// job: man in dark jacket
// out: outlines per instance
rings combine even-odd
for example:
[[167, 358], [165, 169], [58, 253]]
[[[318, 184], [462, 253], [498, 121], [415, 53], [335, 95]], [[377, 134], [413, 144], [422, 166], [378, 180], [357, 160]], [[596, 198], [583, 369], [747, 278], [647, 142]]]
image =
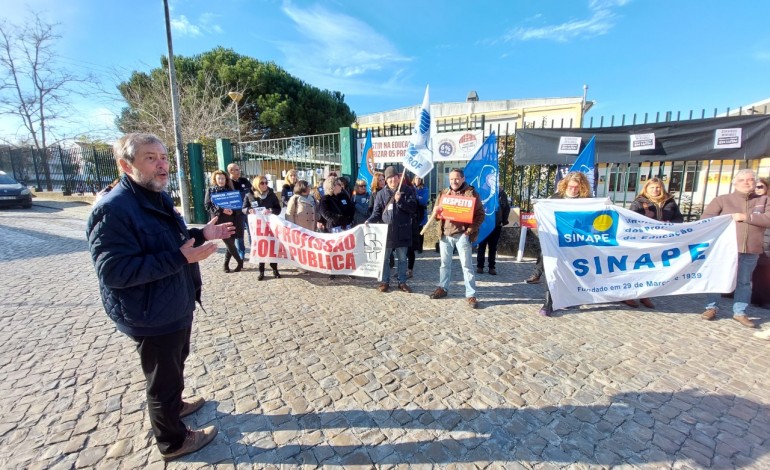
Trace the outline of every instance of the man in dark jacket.
[[[240, 176], [242, 175], [240, 167], [237, 163], [231, 163], [227, 166], [227, 170], [231, 178], [234, 190], [239, 191], [241, 200], [244, 200], [247, 194], [253, 194], [253, 188], [251, 183], [246, 177]], [[243, 230], [238, 229], [236, 238], [235, 238], [237, 249], [242, 260], [245, 260], [246, 247], [244, 241], [244, 232], [248, 233], [249, 247], [251, 246], [251, 236], [248, 227], [247, 217], [241, 217]]]
[[411, 294], [411, 288], [406, 284], [407, 276], [407, 252], [412, 243], [412, 220], [418, 206], [416, 196], [411, 186], [399, 185], [402, 176], [391, 166], [385, 169], [386, 186], [376, 194], [372, 214], [365, 223], [383, 223], [388, 224], [388, 230], [383, 269], [378, 289], [381, 293], [389, 291], [390, 267], [390, 257], [393, 252], [398, 261], [398, 289]]
[[195, 412], [205, 403], [202, 398], [182, 400], [184, 362], [189, 352], [192, 323], [196, 300], [200, 302], [201, 280], [198, 262], [216, 252], [216, 245], [205, 241], [228, 237], [235, 229], [231, 223], [216, 225], [216, 218], [202, 229], [188, 229], [165, 190], [169, 176], [169, 163], [165, 145], [155, 135], [135, 133], [124, 136], [114, 146], [115, 157], [124, 176], [113, 190], [97, 202], [88, 221], [86, 231], [89, 247], [99, 281], [102, 300], [107, 314], [116, 324], [117, 329], [134, 340], [146, 381], [147, 407], [157, 445], [164, 460], [170, 460], [196, 451], [211, 442], [217, 433], [215, 425], [199, 430], [188, 430], [180, 418]]
[[[750, 169], [742, 169], [737, 172], [733, 180], [734, 191], [729, 194], [716, 197], [708, 204], [701, 217], [703, 219], [720, 215], [731, 215], [736, 224], [738, 260], [736, 289], [734, 294], [733, 313], [733, 319], [742, 325], [753, 329], [755, 325], [744, 312], [751, 298], [751, 275], [763, 250], [764, 233], [770, 225], [770, 202], [767, 196], [761, 196], [755, 193], [756, 179], [755, 173]], [[708, 293], [707, 298], [707, 306], [701, 317], [706, 320], [713, 320], [717, 315], [720, 293]]]
[[508, 219], [511, 210], [507, 195], [504, 190], [499, 190], [498, 199], [498, 205], [495, 214], [495, 228], [479, 243], [477, 253], [477, 268], [476, 272], [480, 274], [484, 272], [485, 254], [488, 248], [488, 273], [491, 275], [496, 275], [496, 255], [498, 244], [503, 226], [509, 223]]

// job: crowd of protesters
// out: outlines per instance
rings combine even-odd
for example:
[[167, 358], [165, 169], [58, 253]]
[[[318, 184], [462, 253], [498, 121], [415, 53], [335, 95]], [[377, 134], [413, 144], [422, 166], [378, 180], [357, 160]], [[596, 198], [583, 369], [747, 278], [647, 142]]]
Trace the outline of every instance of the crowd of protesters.
[[[416, 176], [413, 180], [391, 167], [374, 173], [370, 185], [364, 180], [356, 180], [352, 186], [347, 178], [331, 172], [314, 187], [309, 181], [299, 179], [295, 169], [287, 171], [280, 193], [273, 192], [266, 176], [258, 176], [251, 181], [241, 176], [238, 164], [230, 164], [225, 172], [221, 170], [214, 173], [206, 197], [206, 207], [212, 218], [233, 223], [237, 230], [225, 243], [227, 248], [223, 269], [230, 273], [230, 261], [234, 259], [238, 265], [231, 272], [242, 271], [245, 256], [244, 237], [248, 214], [259, 208], [265, 208], [277, 215], [283, 211], [286, 219], [308, 230], [329, 233], [341, 232], [360, 224], [383, 223], [388, 226], [384, 267], [376, 287], [381, 293], [390, 290], [391, 271], [395, 271], [398, 290], [408, 293], [413, 292], [407, 283], [413, 276], [417, 254], [422, 253], [424, 243], [423, 226], [440, 218], [441, 205], [437, 202], [429, 214], [430, 194], [422, 179]], [[728, 195], [717, 197], [705, 209], [703, 217], [731, 213], [737, 224], [739, 239], [747, 241], [739, 247], [738, 282], [734, 293], [733, 318], [746, 327], [756, 327], [744, 311], [749, 303], [765, 307], [770, 306], [770, 229], [770, 216], [767, 193], [769, 185], [767, 179], [757, 180], [752, 170], [739, 170], [733, 181], [734, 191]], [[500, 190], [493, 232], [479, 242], [475, 271], [472, 264], [472, 250], [479, 227], [485, 218], [481, 205], [477, 199], [477, 213], [470, 224], [458, 225], [438, 219], [437, 250], [442, 255], [437, 286], [430, 298], [439, 299], [448, 296], [453, 254], [458, 254], [463, 272], [466, 299], [471, 309], [478, 306], [475, 280], [476, 274], [484, 274], [497, 275], [496, 252], [503, 226], [509, 223], [510, 205], [506, 194]], [[653, 177], [646, 180], [629, 209], [645, 217], [663, 222], [680, 223], [685, 220], [674, 196], [668, 193], [663, 180]], [[589, 182], [583, 173], [573, 172], [561, 179], [552, 198], [576, 198], [591, 197]], [[211, 202], [211, 193], [236, 189], [243, 197], [242, 211], [223, 210]], [[462, 195], [479, 198], [476, 189], [466, 183], [462, 169], [453, 169], [449, 175], [450, 187], [443, 191], [448, 195]], [[717, 317], [720, 294], [709, 294], [703, 318], [710, 321]], [[525, 282], [531, 284], [539, 284], [543, 275], [543, 261], [540, 255], [535, 262], [535, 271]], [[622, 301], [629, 307], [655, 308], [654, 300], [645, 297]], [[539, 313], [550, 317], [554, 312], [551, 293], [545, 284], [544, 293], [545, 301]], [[258, 281], [265, 280], [265, 263], [259, 263]], [[274, 278], [281, 278], [277, 263], [270, 263]]]

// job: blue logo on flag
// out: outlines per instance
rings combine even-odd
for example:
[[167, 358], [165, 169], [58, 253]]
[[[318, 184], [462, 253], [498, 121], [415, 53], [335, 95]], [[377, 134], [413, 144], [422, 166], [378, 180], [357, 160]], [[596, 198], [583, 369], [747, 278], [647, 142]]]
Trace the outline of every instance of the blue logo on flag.
[[614, 211], [608, 211], [554, 212], [560, 247], [574, 247], [590, 245], [595, 246], [618, 246], [616, 237], [618, 222], [618, 214]]

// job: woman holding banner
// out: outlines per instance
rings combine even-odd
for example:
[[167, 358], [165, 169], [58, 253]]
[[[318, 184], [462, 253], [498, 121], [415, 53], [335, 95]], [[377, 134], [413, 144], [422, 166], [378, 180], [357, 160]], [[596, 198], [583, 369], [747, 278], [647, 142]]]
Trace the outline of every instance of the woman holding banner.
[[[631, 204], [629, 208], [630, 210], [649, 218], [663, 222], [682, 223], [684, 219], [674, 197], [668, 194], [665, 189], [662, 180], [654, 176], [646, 181], [637, 197]], [[655, 306], [649, 298], [643, 298], [638, 301], [632, 300], [622, 301], [627, 305], [635, 308], [639, 306], [639, 302], [647, 308], [654, 308]]]
[[[592, 189], [588, 179], [584, 173], [575, 171], [569, 173], [559, 181], [557, 188], [557, 192], [550, 197], [552, 199], [562, 199], [587, 198], [592, 196]], [[553, 300], [547, 282], [544, 287], [545, 291], [545, 303], [538, 313], [543, 316], [550, 316], [553, 312]]]
[[233, 185], [228, 173], [222, 170], [216, 170], [211, 177], [211, 185], [205, 193], [204, 206], [211, 218], [218, 217], [219, 223], [232, 222], [236, 229], [235, 233], [228, 238], [223, 239], [227, 248], [223, 269], [227, 273], [231, 272], [229, 264], [232, 257], [236, 260], [237, 266], [233, 272], [238, 272], [242, 270], [243, 266], [243, 261], [236, 247], [236, 238], [243, 239], [244, 233], [244, 228], [243, 215], [236, 209], [221, 207], [213, 201], [212, 195], [220, 193], [235, 191]]
[[[247, 194], [244, 200], [243, 209], [243, 214], [254, 214], [257, 208], [265, 208], [271, 211], [275, 215], [279, 215], [281, 211], [281, 204], [275, 192], [269, 187], [267, 178], [263, 176], [256, 176], [253, 181], [254, 194]], [[261, 262], [259, 266], [258, 282], [264, 280], [265, 263]], [[273, 273], [273, 275], [276, 279], [281, 277], [277, 267], [277, 263], [270, 263]]]

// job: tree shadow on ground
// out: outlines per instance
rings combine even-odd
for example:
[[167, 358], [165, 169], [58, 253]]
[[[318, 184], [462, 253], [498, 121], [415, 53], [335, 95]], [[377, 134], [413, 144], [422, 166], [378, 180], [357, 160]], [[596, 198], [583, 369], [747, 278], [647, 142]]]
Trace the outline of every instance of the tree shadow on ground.
[[687, 463], [694, 466], [722, 469], [750, 466], [770, 450], [770, 406], [731, 395], [711, 395], [689, 390], [675, 393], [653, 392], [632, 392], [612, 396], [603, 404], [533, 408], [494, 408], [486, 410], [463, 409], [445, 410], [408, 409], [366, 411], [358, 410], [297, 414], [227, 414], [216, 411], [216, 402], [208, 403], [195, 419], [200, 424], [215, 421], [220, 427], [220, 435], [213, 445], [180, 461], [213, 463], [229, 461], [284, 465], [376, 465], [419, 464], [442, 465], [454, 463], [521, 461], [525, 462], [580, 463], [601, 466]]

